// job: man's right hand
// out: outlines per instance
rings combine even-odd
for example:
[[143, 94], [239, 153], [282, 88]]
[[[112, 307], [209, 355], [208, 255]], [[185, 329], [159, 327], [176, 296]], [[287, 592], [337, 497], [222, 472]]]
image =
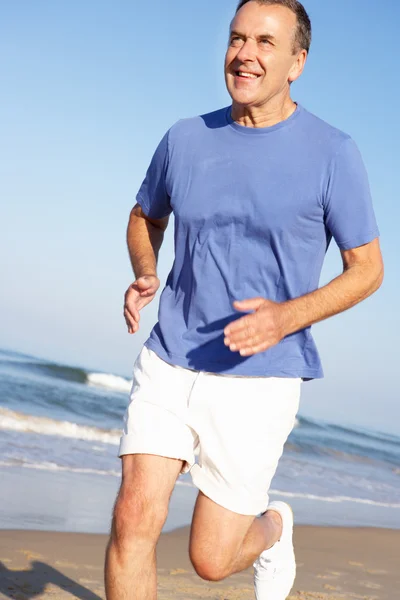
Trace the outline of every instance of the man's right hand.
[[144, 275], [131, 284], [125, 294], [124, 315], [126, 323], [128, 327], [128, 333], [133, 334], [137, 332], [139, 328], [140, 315], [139, 311], [153, 300], [160, 285], [159, 279], [153, 275]]

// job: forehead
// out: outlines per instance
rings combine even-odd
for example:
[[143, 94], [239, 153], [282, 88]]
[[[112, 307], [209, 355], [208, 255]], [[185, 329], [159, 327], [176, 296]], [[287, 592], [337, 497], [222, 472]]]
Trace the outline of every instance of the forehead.
[[296, 28], [296, 16], [291, 10], [284, 6], [280, 5], [262, 5], [255, 1], [250, 1], [243, 6], [235, 16], [230, 25], [230, 29], [248, 36], [256, 36], [266, 34], [272, 35], [279, 40], [285, 38], [292, 39]]

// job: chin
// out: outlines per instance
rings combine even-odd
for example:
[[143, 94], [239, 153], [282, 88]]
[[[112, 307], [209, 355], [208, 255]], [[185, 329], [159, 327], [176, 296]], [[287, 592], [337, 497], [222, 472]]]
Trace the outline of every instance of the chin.
[[232, 82], [232, 86], [227, 81], [227, 90], [233, 102], [244, 106], [249, 105], [253, 105], [257, 100], [256, 96], [253, 91], [251, 92], [247, 90], [241, 89], [236, 88]]
[[243, 106], [251, 106], [255, 104], [257, 99], [253, 96], [252, 95], [243, 93], [244, 92], [238, 93], [236, 89], [235, 91], [231, 91], [229, 92], [233, 102], [236, 104]]

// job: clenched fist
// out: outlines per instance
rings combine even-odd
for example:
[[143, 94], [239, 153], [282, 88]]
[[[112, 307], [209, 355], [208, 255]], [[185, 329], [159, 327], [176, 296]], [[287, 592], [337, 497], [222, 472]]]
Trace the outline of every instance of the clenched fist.
[[128, 333], [133, 334], [137, 332], [139, 328], [140, 314], [141, 309], [153, 300], [160, 285], [159, 279], [153, 275], [144, 275], [131, 284], [125, 294], [124, 313], [125, 320], [128, 328]]

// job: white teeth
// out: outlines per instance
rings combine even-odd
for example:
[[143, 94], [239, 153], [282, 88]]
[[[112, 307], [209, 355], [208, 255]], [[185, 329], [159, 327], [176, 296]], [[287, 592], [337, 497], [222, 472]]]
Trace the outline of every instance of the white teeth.
[[239, 70], [239, 76], [250, 78], [257, 78], [257, 75], [250, 73], [244, 72], [240, 72]]

